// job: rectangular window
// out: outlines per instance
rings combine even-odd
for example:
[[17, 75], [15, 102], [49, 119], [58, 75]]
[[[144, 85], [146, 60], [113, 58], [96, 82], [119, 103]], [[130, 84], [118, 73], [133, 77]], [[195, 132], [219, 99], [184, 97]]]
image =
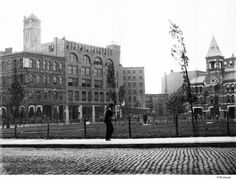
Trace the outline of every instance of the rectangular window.
[[68, 74], [72, 74], [72, 66], [68, 66]]
[[70, 86], [77, 87], [78, 85], [78, 78], [74, 78], [70, 77], [68, 79], [68, 86]]
[[128, 80], [131, 80], [131, 78], [132, 77], [128, 76]]
[[110, 101], [110, 97], [109, 92], [106, 92], [106, 101]]
[[79, 101], [79, 91], [75, 91], [75, 101]]
[[54, 50], [54, 45], [50, 45], [49, 48], [49, 52], [53, 52]]
[[137, 73], [136, 72], [136, 70], [133, 70], [133, 74]]
[[133, 82], [133, 86], [136, 86], [136, 82]]
[[140, 75], [142, 72], [142, 70], [139, 70]]
[[69, 90], [68, 93], [68, 99], [69, 101], [73, 101], [73, 91]]
[[89, 79], [82, 79], [82, 87], [90, 87], [91, 85], [91, 80]]
[[104, 102], [104, 92], [100, 92], [100, 101], [103, 102]]
[[143, 93], [143, 90], [141, 88], [140, 90], [140, 95], [144, 94]]
[[102, 69], [94, 68], [94, 76], [97, 77], [102, 77]]
[[73, 74], [76, 74], [74, 75], [78, 74], [78, 67], [77, 66], [73, 66]]
[[134, 103], [135, 102], [136, 102], [137, 99], [135, 95], [133, 98]]
[[81, 71], [82, 76], [90, 76], [90, 68], [84, 67], [83, 68], [82, 66]]
[[140, 82], [139, 85], [142, 86], [143, 86], [143, 82]]
[[136, 89], [134, 89], [133, 92], [133, 94], [136, 94]]
[[94, 83], [94, 87], [97, 88], [102, 88], [103, 81], [101, 80], [95, 80]]
[[126, 80], [126, 78], [127, 77], [123, 76], [123, 80]]
[[143, 77], [141, 76], [138, 78], [141, 80], [143, 80]]
[[82, 101], [86, 101], [86, 91], [82, 91]]
[[133, 76], [133, 80], [136, 80], [136, 76]]
[[98, 93], [99, 92], [95, 92], [94, 95], [94, 100], [97, 101], [98, 101], [99, 98]]

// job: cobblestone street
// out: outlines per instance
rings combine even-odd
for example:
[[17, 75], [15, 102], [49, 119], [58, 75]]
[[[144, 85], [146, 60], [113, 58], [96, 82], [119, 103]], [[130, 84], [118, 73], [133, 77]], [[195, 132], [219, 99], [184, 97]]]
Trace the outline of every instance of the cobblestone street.
[[61, 149], [43, 148], [39, 149], [31, 148], [2, 148], [1, 150], [2, 156], [0, 170], [2, 174], [236, 174], [236, 148], [217, 148], [203, 147], [201, 148], [165, 148], [143, 149], [81, 149]]

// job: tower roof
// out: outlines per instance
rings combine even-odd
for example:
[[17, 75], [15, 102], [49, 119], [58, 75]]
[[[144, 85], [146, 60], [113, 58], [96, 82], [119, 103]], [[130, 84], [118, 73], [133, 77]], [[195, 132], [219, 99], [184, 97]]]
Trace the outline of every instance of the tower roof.
[[223, 56], [219, 48], [214, 36], [213, 35], [209, 49], [207, 53], [206, 57], [221, 56]]
[[40, 19], [32, 13], [26, 18], [28, 19], [32, 19], [40, 21]]

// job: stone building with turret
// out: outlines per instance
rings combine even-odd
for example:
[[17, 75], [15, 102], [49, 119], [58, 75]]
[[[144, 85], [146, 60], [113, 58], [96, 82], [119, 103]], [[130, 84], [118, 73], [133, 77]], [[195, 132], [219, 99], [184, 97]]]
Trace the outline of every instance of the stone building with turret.
[[191, 80], [191, 86], [194, 92], [197, 97], [197, 101], [194, 104], [194, 110], [195, 114], [198, 114], [210, 117], [211, 118], [225, 118], [228, 113], [230, 118], [235, 118], [235, 111], [236, 107], [235, 103], [236, 81], [236, 72], [235, 68], [236, 58], [234, 54], [229, 58], [224, 58], [216, 41], [214, 36], [213, 37], [208, 51], [206, 57], [206, 73], [198, 77]]

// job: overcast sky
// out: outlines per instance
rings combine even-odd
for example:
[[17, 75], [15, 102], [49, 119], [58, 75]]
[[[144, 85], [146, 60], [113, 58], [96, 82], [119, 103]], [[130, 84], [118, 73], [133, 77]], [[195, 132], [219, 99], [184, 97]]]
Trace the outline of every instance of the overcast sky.
[[33, 12], [41, 21], [41, 43], [52, 41], [54, 37], [62, 38], [64, 36], [69, 40], [77, 42], [105, 47], [113, 41], [121, 46], [121, 62], [123, 66], [145, 66], [146, 93], [161, 93], [161, 79], [165, 72], [169, 73], [172, 68], [175, 71], [180, 71], [180, 67], [171, 56], [170, 52], [172, 41], [168, 33], [169, 29], [168, 19], [180, 26], [184, 34], [188, 55], [190, 59], [189, 70], [205, 70], [205, 57], [207, 52], [213, 35], [214, 35], [221, 51], [225, 57], [230, 57], [234, 52], [236, 56], [236, 0], [135, 0], [0, 0], [1, 9], [0, 12], [0, 51], [8, 47], [13, 47], [13, 51], [23, 51], [23, 17], [28, 16]]

